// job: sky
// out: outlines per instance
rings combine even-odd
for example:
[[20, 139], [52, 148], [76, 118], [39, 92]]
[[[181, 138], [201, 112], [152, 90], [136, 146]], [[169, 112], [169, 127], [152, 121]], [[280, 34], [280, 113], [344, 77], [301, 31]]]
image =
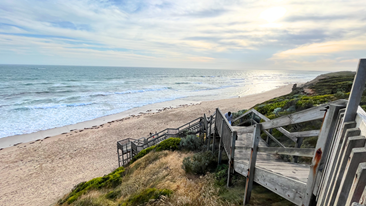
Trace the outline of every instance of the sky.
[[366, 57], [366, 7], [365, 0], [310, 0], [280, 1], [228, 0], [224, 1], [208, 0], [125, 0], [121, 1], [115, 0], [0, 0], [0, 64], [72, 65], [147, 67], [229, 69], [251, 69], [318, 70], [325, 71], [356, 70], [359, 59]]

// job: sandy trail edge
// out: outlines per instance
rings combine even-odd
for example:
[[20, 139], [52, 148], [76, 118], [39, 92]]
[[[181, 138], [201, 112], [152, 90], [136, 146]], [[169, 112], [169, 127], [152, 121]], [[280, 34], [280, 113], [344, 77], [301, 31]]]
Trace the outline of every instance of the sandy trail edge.
[[246, 109], [272, 98], [287, 94], [291, 92], [292, 85], [288, 85], [271, 91], [239, 98], [218, 100], [203, 102], [198, 105], [186, 106], [168, 110], [153, 114], [148, 114], [111, 123], [107, 123], [96, 129], [92, 129], [73, 131], [66, 134], [54, 136], [47, 139], [21, 144], [0, 150], [0, 205], [50, 205], [54, 203], [65, 194], [71, 190], [73, 186], [83, 181], [107, 174], [117, 167], [116, 141], [129, 137], [136, 138], [146, 136], [151, 132], [160, 131], [168, 127], [174, 128], [179, 126], [204, 114], [213, 113], [218, 106], [222, 112], [235, 111]]

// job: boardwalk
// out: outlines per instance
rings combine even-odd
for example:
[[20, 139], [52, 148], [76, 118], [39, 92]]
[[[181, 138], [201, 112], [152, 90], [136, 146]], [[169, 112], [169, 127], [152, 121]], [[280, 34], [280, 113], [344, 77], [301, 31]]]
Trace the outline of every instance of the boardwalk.
[[[228, 181], [226, 186], [230, 186], [232, 173], [236, 172], [246, 177], [246, 185], [244, 197], [244, 205], [249, 203], [253, 182], [257, 183], [297, 205], [311, 206], [316, 205], [323, 206], [366, 205], [366, 113], [359, 105], [366, 80], [366, 59], [362, 59], [355, 78], [349, 100], [339, 100], [326, 105], [322, 105], [271, 120], [253, 109], [233, 120], [233, 122], [249, 118], [250, 126], [231, 126], [221, 111], [217, 107], [215, 115], [208, 118], [204, 116], [186, 124], [179, 128], [164, 130], [157, 135], [157, 139], [150, 138], [141, 138], [137, 140], [124, 140], [117, 143], [118, 156], [120, 165], [126, 165], [133, 156], [146, 147], [156, 144], [169, 136], [179, 135], [183, 130], [206, 133], [206, 144], [214, 151], [218, 143], [219, 153], [218, 159], [220, 164], [223, 151], [229, 158]], [[291, 133], [282, 127], [305, 122], [310, 122], [315, 120], [323, 120], [321, 130], [300, 131]], [[276, 129], [294, 143], [295, 147], [287, 147], [270, 134], [270, 129]], [[318, 138], [315, 148], [301, 148], [302, 138], [317, 136]], [[296, 163], [298, 156], [309, 157], [313, 159], [310, 165]], [[277, 155], [287, 155], [294, 156], [294, 163], [281, 160]], [[279, 147], [268, 147], [269, 140], [275, 142]], [[262, 134], [267, 136], [266, 141], [261, 138]]]

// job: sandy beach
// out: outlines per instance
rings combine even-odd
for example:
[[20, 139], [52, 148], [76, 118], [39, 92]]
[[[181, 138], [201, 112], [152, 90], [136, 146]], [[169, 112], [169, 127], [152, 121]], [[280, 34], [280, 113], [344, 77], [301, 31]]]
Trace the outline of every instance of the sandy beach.
[[[116, 151], [116, 142], [125, 138], [137, 138], [146, 136], [151, 132], [160, 131], [168, 127], [174, 128], [179, 126], [204, 114], [212, 114], [218, 106], [224, 112], [231, 111], [235, 112], [239, 110], [250, 108], [256, 104], [291, 92], [292, 85], [288, 85], [274, 90], [258, 94], [237, 98], [219, 100], [202, 102], [198, 104], [168, 109], [158, 112], [148, 113], [103, 124], [102, 126], [96, 122], [91, 122], [90, 125], [94, 124], [98, 126], [86, 129], [80, 128], [66, 133], [39, 140], [33, 139], [18, 139], [19, 142], [29, 142], [20, 144], [0, 150], [0, 205], [51, 205], [72, 189], [78, 183], [109, 173], [118, 166]], [[63, 127], [62, 131], [66, 129], [69, 131], [71, 127]]]

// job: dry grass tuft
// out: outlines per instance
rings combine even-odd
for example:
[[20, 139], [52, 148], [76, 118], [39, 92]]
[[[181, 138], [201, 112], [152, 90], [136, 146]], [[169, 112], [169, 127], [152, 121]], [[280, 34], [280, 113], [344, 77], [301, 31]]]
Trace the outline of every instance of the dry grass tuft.
[[[214, 178], [213, 174], [208, 174], [200, 177], [193, 180], [188, 178], [182, 168], [182, 162], [184, 158], [191, 155], [192, 153], [173, 152], [169, 151], [164, 151], [162, 152], [154, 152], [147, 155], [138, 161], [131, 165], [131, 168], [138, 167], [128, 178], [124, 179], [119, 189], [122, 191], [122, 197], [120, 200], [128, 198], [129, 196], [142, 190], [148, 188], [168, 189], [173, 190], [173, 195], [169, 198], [161, 198], [161, 199], [149, 202], [147, 205], [190, 205], [194, 206], [213, 205], [230, 205], [218, 199], [218, 189], [214, 187]], [[152, 162], [156, 158], [156, 155], [159, 155], [158, 159]]]

